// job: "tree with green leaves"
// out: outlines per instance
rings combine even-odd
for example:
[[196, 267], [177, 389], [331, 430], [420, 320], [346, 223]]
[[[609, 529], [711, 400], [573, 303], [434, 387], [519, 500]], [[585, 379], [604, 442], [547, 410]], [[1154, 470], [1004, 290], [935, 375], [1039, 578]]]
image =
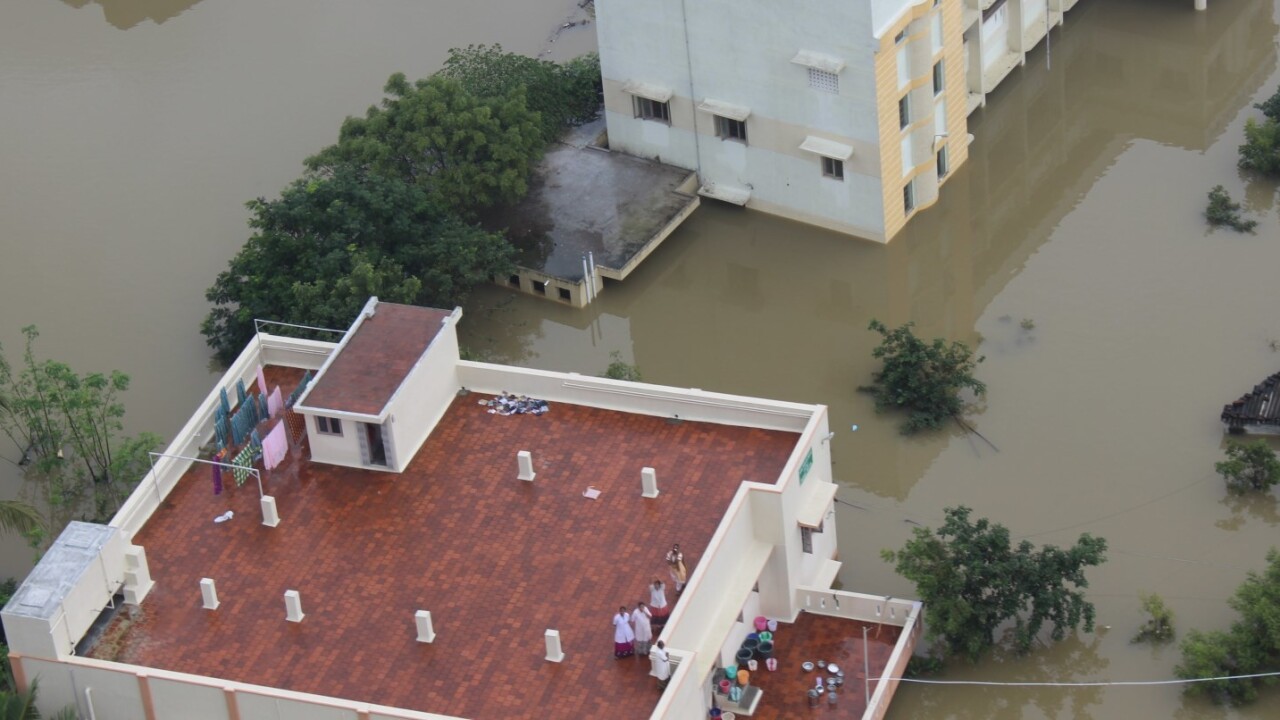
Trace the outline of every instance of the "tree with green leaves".
[[[1181, 645], [1182, 661], [1174, 670], [1180, 679], [1214, 678], [1280, 671], [1280, 555], [1274, 547], [1267, 553], [1267, 566], [1263, 573], [1250, 572], [1228, 603], [1240, 615], [1227, 631], [1189, 632]], [[1256, 700], [1260, 686], [1275, 684], [1277, 677], [1222, 680], [1188, 684], [1184, 690], [1191, 694], [1202, 694], [1219, 703], [1235, 705], [1245, 704]]]
[[321, 178], [335, 174], [340, 166], [350, 166], [368, 174], [415, 184], [423, 190], [431, 203], [459, 217], [470, 219], [480, 210], [500, 204], [512, 204], [527, 193], [529, 176], [544, 147], [539, 114], [527, 108], [524, 89], [518, 86], [498, 96], [479, 98], [467, 91], [459, 81], [438, 75], [410, 83], [401, 72], [391, 75], [383, 90], [388, 95], [379, 106], [370, 106], [364, 118], [348, 117], [342, 124], [338, 142], [306, 160], [306, 167]]
[[438, 75], [457, 81], [471, 94], [481, 99], [504, 98], [523, 88], [528, 109], [539, 114], [543, 143], [549, 143], [558, 139], [566, 128], [589, 122], [598, 116], [602, 103], [602, 85], [598, 54], [591, 53], [564, 63], [555, 63], [503, 51], [500, 45], [471, 45], [465, 48], [453, 48]]
[[642, 376], [638, 366], [624, 361], [619, 351], [613, 351], [610, 355], [611, 361], [602, 377], [618, 380], [637, 382], [642, 381]]
[[895, 564], [895, 571], [912, 582], [928, 610], [927, 637], [941, 641], [947, 653], [961, 655], [973, 662], [996, 643], [996, 630], [1012, 620], [1014, 644], [1019, 651], [1028, 651], [1046, 624], [1051, 624], [1050, 637], [1057, 642], [1082, 624], [1087, 632], [1093, 629], [1095, 610], [1082, 591], [1089, 586], [1084, 571], [1105, 561], [1106, 540], [1083, 533], [1075, 545], [1064, 550], [1048, 544], [1037, 550], [1028, 540], [1013, 546], [1007, 528], [984, 519], [970, 521], [970, 507], [947, 508], [945, 521], [937, 531], [916, 527], [912, 538], [898, 551], [883, 550], [882, 558]]
[[1263, 112], [1264, 118], [1260, 121], [1252, 118], [1246, 119], [1245, 132], [1245, 143], [1239, 147], [1239, 166], [1244, 169], [1251, 170], [1267, 176], [1280, 177], [1280, 88], [1270, 98], [1254, 106]]
[[464, 301], [470, 289], [496, 275], [505, 275], [512, 267], [513, 249], [502, 237], [450, 216], [421, 186], [393, 177], [367, 173], [347, 165], [338, 165], [327, 176], [306, 178], [294, 182], [275, 200], [259, 199], [248, 203], [254, 233], [205, 295], [214, 304], [201, 329], [222, 362], [232, 361], [253, 334], [255, 318], [337, 329], [347, 328], [371, 294], [387, 301], [450, 308]]
[[103, 522], [109, 520], [150, 467], [147, 453], [161, 444], [156, 435], [123, 436], [124, 405], [118, 396], [129, 388], [129, 377], [122, 372], [79, 374], [63, 362], [37, 359], [33, 345], [39, 334], [34, 325], [23, 329], [27, 344], [20, 365], [15, 369], [0, 350], [0, 432], [8, 437], [20, 459], [16, 461], [34, 487], [41, 507], [48, 508], [48, 515], [37, 519], [30, 504], [12, 503], [3, 512], [8, 528], [36, 534], [35, 542], [43, 542], [43, 531], [55, 531], [74, 518]]
[[1223, 185], [1217, 185], [1208, 192], [1208, 204], [1205, 211], [1205, 216], [1210, 225], [1215, 227], [1224, 225], [1232, 228], [1239, 232], [1253, 232], [1257, 225], [1257, 221], [1241, 217], [1241, 205], [1233, 201]]
[[1264, 439], [1246, 443], [1230, 440], [1226, 449], [1226, 460], [1215, 463], [1216, 472], [1223, 477], [1229, 490], [1234, 492], [1265, 491], [1280, 481], [1280, 462]]
[[1165, 603], [1162, 597], [1154, 593], [1149, 594], [1140, 593], [1138, 597], [1142, 608], [1148, 618], [1130, 641], [1134, 643], [1143, 642], [1164, 642], [1172, 639], [1174, 635], [1173, 612]]
[[937, 338], [928, 344], [915, 336], [910, 322], [891, 330], [878, 320], [872, 319], [869, 328], [882, 336], [882, 343], [874, 349], [873, 356], [883, 361], [883, 368], [873, 375], [873, 384], [865, 389], [875, 397], [877, 411], [904, 410], [908, 416], [900, 427], [903, 434], [912, 434], [922, 430], [939, 428], [948, 418], [959, 416], [963, 409], [960, 391], [967, 388], [980, 396], [985, 393], [986, 385], [972, 376], [977, 364], [983, 361], [983, 357], [974, 358], [972, 351], [962, 343]]

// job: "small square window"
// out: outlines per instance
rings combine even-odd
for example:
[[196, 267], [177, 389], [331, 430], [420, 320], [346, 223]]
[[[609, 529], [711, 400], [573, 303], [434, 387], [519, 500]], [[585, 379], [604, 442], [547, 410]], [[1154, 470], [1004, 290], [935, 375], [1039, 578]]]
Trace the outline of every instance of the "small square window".
[[547, 284], [543, 281], [532, 281], [533, 291], [538, 294], [545, 295], [547, 290]]
[[936, 156], [937, 174], [939, 179], [944, 178], [949, 171], [949, 164], [946, 147], [944, 144], [939, 150]]
[[831, 158], [823, 157], [822, 160], [823, 176], [843, 181], [844, 177], [843, 166], [843, 161]]
[[670, 124], [670, 113], [669, 102], [659, 102], [646, 98], [634, 96], [635, 112], [635, 116], [642, 119], [651, 120]]
[[810, 528], [801, 526], [801, 531], [802, 549], [804, 553], [813, 554], [812, 530]]
[[736, 140], [745, 143], [747, 142], [747, 134], [745, 121], [741, 121], [717, 115], [715, 118], [715, 123], [716, 135], [723, 139]]
[[571, 301], [572, 298], [570, 290], [566, 288], [561, 287], [557, 289], [559, 299], [565, 301]]
[[944, 86], [944, 74], [943, 61], [939, 60], [933, 67], [933, 91], [935, 96], [943, 92]]
[[516, 288], [520, 288], [521, 284], [521, 280], [519, 274], [513, 274], [509, 276], [508, 281], [509, 286]]
[[900, 125], [900, 129], [905, 129], [910, 123], [910, 109], [909, 96], [905, 95], [900, 99], [898, 106]]
[[340, 419], [321, 416], [316, 416], [317, 427], [320, 434], [342, 436], [342, 428]]
[[903, 189], [904, 209], [905, 213], [909, 214], [914, 210], [915, 206], [914, 191], [913, 182], [909, 182]]
[[832, 93], [839, 93], [839, 76], [835, 73], [830, 72], [811, 67], [808, 70], [808, 77], [809, 87]]

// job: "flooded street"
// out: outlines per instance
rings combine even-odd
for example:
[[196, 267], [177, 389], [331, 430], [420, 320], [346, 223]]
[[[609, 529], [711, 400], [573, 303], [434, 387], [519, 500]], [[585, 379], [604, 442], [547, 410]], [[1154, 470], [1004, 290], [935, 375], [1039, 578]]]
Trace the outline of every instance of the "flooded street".
[[[914, 590], [879, 559], [880, 549], [901, 546], [915, 524], [937, 525], [944, 507], [963, 504], [1037, 543], [1070, 544], [1082, 531], [1108, 538], [1109, 561], [1089, 574], [1101, 630], [1022, 656], [952, 666], [942, 678], [1011, 681], [1155, 680], [1171, 677], [1178, 648], [1129, 644], [1140, 621], [1138, 592], [1159, 592], [1174, 610], [1178, 632], [1224, 628], [1232, 616], [1224, 601], [1278, 540], [1275, 501], [1229, 498], [1212, 466], [1222, 456], [1221, 408], [1280, 367], [1280, 329], [1271, 292], [1280, 257], [1277, 184], [1247, 180], [1235, 167], [1250, 106], [1276, 90], [1280, 0], [1211, 0], [1207, 13], [1193, 13], [1190, 0], [1082, 0], [1060, 28], [970, 118], [970, 160], [952, 173], [939, 203], [917, 217], [886, 247], [709, 201], [624, 283], [611, 285], [583, 312], [492, 287], [475, 294], [460, 328], [464, 345], [482, 357], [535, 367], [601, 374], [616, 350], [653, 382], [830, 405], [842, 504], [837, 506], [845, 589], [910, 596]], [[376, 101], [390, 72], [421, 76], [436, 70], [451, 45], [500, 42], [513, 51], [569, 56], [592, 47], [590, 30], [573, 29], [551, 42], [556, 27], [578, 9], [576, 0], [484, 0], [463, 4], [384, 0], [374, 5], [346, 0], [7, 0], [0, 22], [0, 340], [13, 358], [26, 323], [41, 327], [40, 352], [84, 371], [117, 368], [130, 373], [128, 431], [175, 432], [211, 383], [209, 353], [197, 328], [208, 308], [202, 293], [246, 238], [244, 200], [276, 192], [300, 172], [302, 159], [335, 139], [340, 120]], [[857, 390], [873, 373], [871, 317], [978, 345], [988, 399], [969, 420], [992, 444], [956, 430], [909, 440]], [[1184, 699], [1177, 687], [1070, 689], [904, 686], [893, 703], [892, 718], [1260, 718], [1273, 716], [1280, 692], [1238, 712]], [[1202, 214], [1208, 189], [1222, 183], [1259, 223], [1255, 236], [1207, 230]], [[0, 576], [24, 572], [30, 553], [8, 539]], [[10, 472], [2, 496], [17, 492]]]

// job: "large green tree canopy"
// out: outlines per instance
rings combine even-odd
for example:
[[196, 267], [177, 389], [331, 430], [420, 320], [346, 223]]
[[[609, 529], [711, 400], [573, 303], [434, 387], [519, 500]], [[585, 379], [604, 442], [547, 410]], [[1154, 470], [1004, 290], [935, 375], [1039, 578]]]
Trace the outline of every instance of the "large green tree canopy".
[[602, 103], [601, 79], [598, 54], [590, 53], [564, 63], [555, 63], [503, 51], [500, 45], [471, 45], [464, 49], [452, 48], [439, 75], [458, 81], [469, 92], [479, 98], [503, 98], [523, 89], [528, 108], [539, 114], [543, 140], [548, 143], [555, 141], [567, 127], [582, 124], [596, 118]]
[[511, 268], [512, 249], [501, 236], [483, 231], [448, 214], [423, 186], [340, 163], [321, 176], [304, 178], [287, 187], [278, 200], [259, 199], [249, 202], [253, 235], [205, 295], [215, 305], [201, 328], [222, 361], [230, 362], [253, 334], [255, 317], [340, 330], [347, 327], [371, 294], [388, 301], [449, 308], [462, 301], [471, 287]]
[[462, 217], [473, 218], [478, 210], [519, 200], [527, 192], [529, 175], [544, 146], [539, 114], [528, 109], [523, 87], [513, 87], [503, 94], [480, 99], [466, 90], [460, 82], [438, 75], [410, 83], [401, 72], [391, 76], [384, 89], [388, 96], [380, 106], [370, 106], [364, 118], [348, 117], [342, 125], [338, 142], [305, 161], [312, 173], [329, 174], [345, 164], [366, 172], [417, 184], [434, 204]]
[[1038, 550], [1026, 539], [1013, 547], [1007, 528], [984, 519], [970, 521], [970, 507], [947, 508], [945, 522], [937, 531], [916, 527], [913, 538], [899, 551], [883, 551], [884, 560], [896, 563], [896, 572], [914, 583], [927, 609], [927, 637], [942, 640], [948, 651], [974, 660], [995, 643], [995, 632], [1005, 623], [1012, 620], [1015, 645], [1021, 652], [1029, 649], [1046, 623], [1052, 624], [1051, 638], [1059, 640], [1083, 622], [1086, 632], [1093, 629], [1095, 607], [1084, 599], [1083, 589], [1089, 586], [1083, 570], [1105, 561], [1106, 540], [1084, 533], [1073, 547], [1062, 549], [1049, 545]]

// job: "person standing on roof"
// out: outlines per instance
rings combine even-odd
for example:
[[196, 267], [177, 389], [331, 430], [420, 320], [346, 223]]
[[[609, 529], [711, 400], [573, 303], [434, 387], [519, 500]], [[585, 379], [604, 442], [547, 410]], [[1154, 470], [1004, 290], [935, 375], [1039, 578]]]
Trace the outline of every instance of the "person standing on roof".
[[658, 679], [658, 690], [663, 692], [669, 682], [671, 675], [670, 659], [663, 640], [659, 640], [656, 645], [650, 656], [652, 665], [651, 675]]
[[659, 578], [655, 577], [649, 589], [650, 600], [649, 604], [651, 612], [652, 622], [652, 626], [657, 629], [661, 629], [666, 623], [669, 611], [665, 590], [665, 585]]
[[644, 602], [639, 602], [630, 616], [634, 630], [635, 640], [635, 652], [640, 655], [648, 655], [650, 644], [653, 638], [653, 632], [651, 622], [651, 612]]
[[630, 617], [625, 606], [621, 606], [613, 619], [613, 624], [615, 628], [614, 638], [615, 650], [615, 658], [619, 659], [632, 656], [634, 652], [634, 645], [635, 635], [630, 624]]
[[678, 544], [673, 544], [672, 549], [666, 554], [666, 561], [669, 566], [675, 585], [675, 592], [678, 594], [682, 593], [687, 579], [687, 571], [684, 562], [684, 556]]

